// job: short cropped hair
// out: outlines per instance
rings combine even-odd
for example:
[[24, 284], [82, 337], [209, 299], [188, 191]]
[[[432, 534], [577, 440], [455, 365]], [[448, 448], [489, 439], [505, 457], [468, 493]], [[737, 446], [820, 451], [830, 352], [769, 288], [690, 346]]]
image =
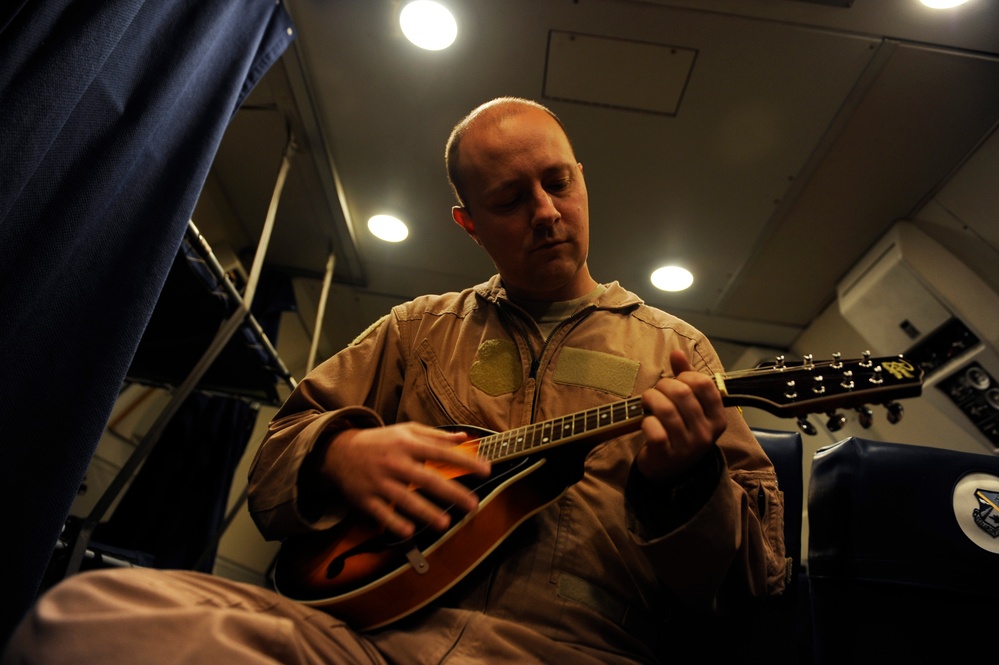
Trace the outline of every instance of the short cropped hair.
[[556, 121], [571, 144], [563, 123], [551, 109], [533, 100], [510, 96], [504, 96], [492, 100], [477, 107], [462, 119], [453, 129], [447, 141], [445, 152], [445, 164], [450, 185], [459, 205], [466, 208], [466, 181], [459, 155], [460, 143], [470, 126], [482, 116], [497, 120], [515, 115], [524, 111], [526, 106], [542, 110]]

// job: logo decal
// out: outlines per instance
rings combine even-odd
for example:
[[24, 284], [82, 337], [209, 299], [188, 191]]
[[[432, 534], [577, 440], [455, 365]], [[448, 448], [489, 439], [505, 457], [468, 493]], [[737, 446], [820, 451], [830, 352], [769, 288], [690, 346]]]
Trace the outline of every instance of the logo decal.
[[915, 377], [915, 369], [913, 365], [907, 361], [900, 359], [892, 361], [885, 361], [881, 363], [882, 367], [893, 376], [897, 379], [910, 379]]
[[988, 473], [974, 472], [965, 475], [955, 484], [952, 495], [952, 501], [955, 519], [966, 537], [979, 547], [993, 553], [999, 554], [999, 477]]
[[976, 524], [993, 538], [999, 537], [999, 492], [977, 489], [975, 495], [980, 506], [973, 511], [974, 520]]

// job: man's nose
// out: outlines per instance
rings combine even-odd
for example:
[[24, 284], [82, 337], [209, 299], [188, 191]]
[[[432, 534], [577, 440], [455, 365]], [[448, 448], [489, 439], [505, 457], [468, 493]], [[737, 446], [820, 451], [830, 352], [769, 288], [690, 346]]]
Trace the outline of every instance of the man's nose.
[[541, 190], [534, 196], [534, 206], [532, 218], [532, 227], [551, 225], [558, 221], [561, 216], [552, 199], [548, 192]]

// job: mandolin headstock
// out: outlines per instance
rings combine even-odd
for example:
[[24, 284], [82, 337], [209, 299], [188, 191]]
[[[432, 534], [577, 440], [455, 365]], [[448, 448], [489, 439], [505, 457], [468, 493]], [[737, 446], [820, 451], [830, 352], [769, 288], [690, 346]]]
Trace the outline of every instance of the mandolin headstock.
[[716, 378], [726, 405], [760, 408], [780, 417], [796, 417], [807, 433], [812, 434], [814, 429], [803, 417], [813, 413], [826, 413], [830, 415], [829, 428], [835, 431], [845, 423], [845, 417], [835, 411], [839, 409], [856, 409], [862, 426], [870, 426], [872, 414], [868, 404], [885, 404], [890, 422], [898, 422], [903, 411], [896, 400], [921, 395], [923, 370], [901, 355], [875, 358], [866, 351], [861, 358], [845, 360], [835, 353], [829, 361], [815, 361], [807, 355], [802, 361], [788, 363], [781, 357], [774, 363]]

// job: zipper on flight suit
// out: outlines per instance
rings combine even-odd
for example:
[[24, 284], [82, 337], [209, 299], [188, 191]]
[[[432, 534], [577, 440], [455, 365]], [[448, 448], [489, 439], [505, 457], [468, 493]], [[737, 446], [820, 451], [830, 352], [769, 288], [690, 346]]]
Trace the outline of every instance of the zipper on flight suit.
[[551, 340], [562, 328], [596, 308], [594, 304], [590, 304], [573, 314], [559, 322], [551, 331], [545, 339], [544, 343], [539, 353], [538, 359], [532, 363], [532, 367], [531, 378], [535, 378], [540, 364], [540, 359], [543, 358]]
[[[551, 341], [560, 330], [569, 324], [581, 318], [597, 308], [595, 304], [591, 303], [557, 323], [545, 339], [540, 350], [536, 353], [526, 330], [516, 314], [512, 312], [507, 313], [507, 308], [501, 305], [501, 301], [497, 300], [496, 304], [499, 310], [518, 332], [526, 343], [531, 358], [529, 378], [536, 380], [541, 361]], [[535, 409], [539, 398], [540, 383], [536, 381], [531, 405], [532, 421], [534, 421]]]
[[498, 309], [503, 315], [506, 320], [515, 328], [525, 342], [527, 346], [530, 356], [530, 365], [529, 378], [534, 379], [541, 360], [536, 355], [528, 333], [527, 333], [517, 315], [513, 313], [507, 313], [506, 306], [502, 305], [501, 301], [496, 300], [496, 305]]
[[[556, 333], [571, 322], [576, 320], [596, 309], [596, 305], [592, 303], [559, 322], [545, 339], [540, 351], [536, 353], [529, 335], [518, 314], [511, 308], [503, 304], [501, 300], [496, 300], [495, 304], [501, 315], [519, 334], [527, 346], [530, 357], [530, 366], [529, 379], [536, 380], [540, 366], [540, 362], [549, 345], [549, 341], [554, 337]], [[494, 565], [489, 572], [487, 577], [484, 581], [484, 595], [482, 599], [482, 610], [486, 611], [489, 607], [498, 568]], [[534, 422], [539, 394], [540, 382], [535, 381], [534, 393], [531, 404], [531, 422]]]

